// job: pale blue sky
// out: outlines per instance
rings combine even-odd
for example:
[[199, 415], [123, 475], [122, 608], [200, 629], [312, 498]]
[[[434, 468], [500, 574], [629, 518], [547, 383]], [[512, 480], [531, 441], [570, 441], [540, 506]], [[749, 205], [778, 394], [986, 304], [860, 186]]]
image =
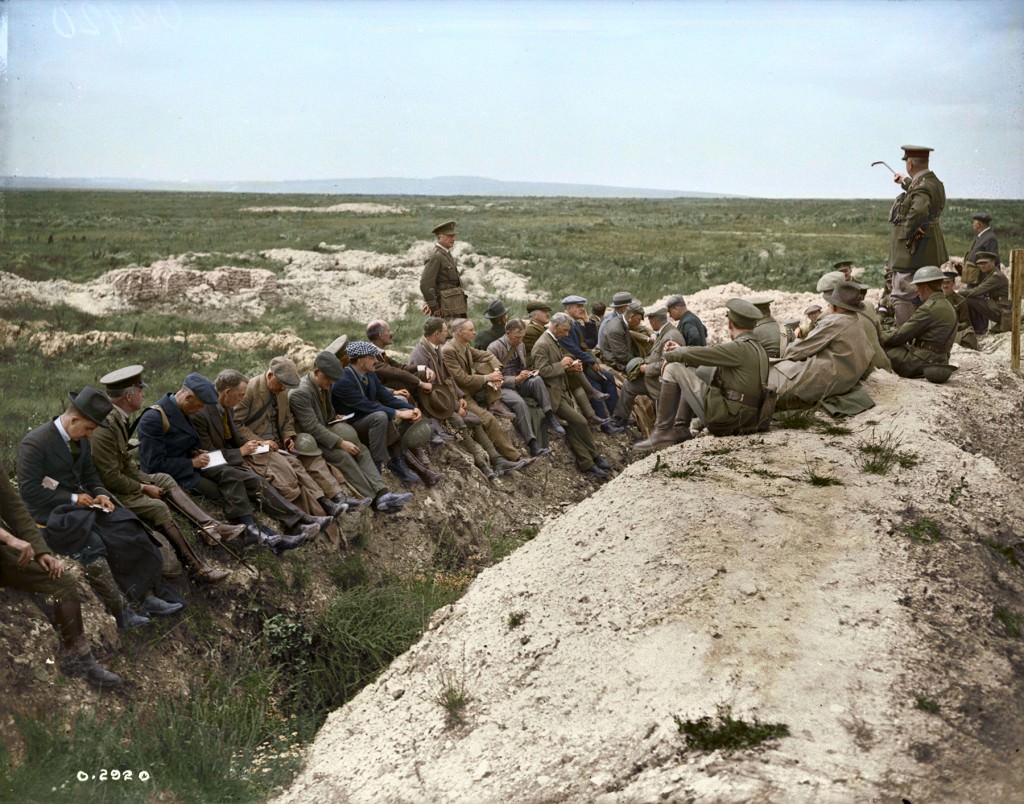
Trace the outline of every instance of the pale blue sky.
[[899, 170], [901, 143], [934, 146], [932, 166], [952, 197], [1024, 198], [1024, 3], [1016, 2], [570, 2], [355, 2], [351, 0], [124, 0], [6, 0], [7, 70], [4, 84], [0, 166], [3, 176], [121, 177], [169, 180], [271, 180], [395, 176], [477, 175], [506, 180], [570, 182], [778, 197], [890, 197], [895, 189], [883, 168], [869, 165], [880, 158]]

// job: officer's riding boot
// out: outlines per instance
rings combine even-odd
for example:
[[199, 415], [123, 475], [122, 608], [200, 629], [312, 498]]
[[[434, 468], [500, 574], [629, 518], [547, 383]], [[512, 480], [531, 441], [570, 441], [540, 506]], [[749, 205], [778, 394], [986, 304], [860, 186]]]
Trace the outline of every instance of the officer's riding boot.
[[632, 449], [639, 451], [657, 449], [687, 440], [692, 437], [690, 433], [688, 424], [682, 426], [677, 424], [677, 417], [679, 412], [681, 393], [679, 385], [675, 383], [663, 382], [661, 386], [661, 393], [658, 403], [657, 419], [649, 438], [632, 444]]
[[195, 581], [206, 583], [216, 583], [224, 580], [230, 574], [225, 570], [216, 568], [209, 564], [199, 557], [178, 528], [176, 524], [170, 522], [157, 527], [170, 542]]
[[223, 539], [230, 539], [237, 538], [243, 534], [245, 529], [244, 525], [230, 524], [217, 521], [207, 512], [198, 506], [187, 492], [178, 486], [174, 486], [171, 490], [165, 492], [166, 499], [179, 511], [191, 521], [197, 525], [200, 535], [208, 545], [215, 545]]
[[433, 471], [430, 466], [424, 463], [418, 454], [422, 450], [414, 450], [410, 449], [405, 452], [404, 457], [405, 462], [423, 481], [427, 487], [435, 486], [445, 478], [443, 474]]
[[59, 666], [62, 672], [69, 676], [84, 678], [88, 683], [100, 689], [115, 687], [121, 683], [121, 679], [118, 675], [103, 668], [96, 660], [84, 635], [80, 602], [76, 600], [61, 600], [54, 604], [54, 622], [61, 641], [62, 655]]

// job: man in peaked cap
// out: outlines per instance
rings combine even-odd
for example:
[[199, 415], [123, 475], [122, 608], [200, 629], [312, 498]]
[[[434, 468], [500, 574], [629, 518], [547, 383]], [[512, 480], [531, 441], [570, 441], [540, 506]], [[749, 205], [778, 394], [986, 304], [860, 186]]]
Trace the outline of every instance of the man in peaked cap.
[[489, 304], [484, 313], [484, 317], [491, 323], [489, 329], [479, 331], [473, 343], [474, 348], [484, 350], [494, 341], [504, 336], [505, 332], [505, 325], [509, 319], [509, 311], [501, 299], [495, 299]]
[[838, 272], [842, 273], [844, 281], [852, 281], [853, 260], [847, 259], [842, 259], [833, 263], [833, 269]]
[[[325, 349], [316, 355], [312, 370], [300, 379], [299, 386], [289, 392], [289, 404], [299, 431], [312, 435], [321, 449], [324, 459], [338, 470], [357, 494], [370, 499], [374, 510], [381, 513], [399, 513], [414, 496], [407, 492], [397, 493], [389, 491], [376, 466], [369, 450], [360, 440], [354, 428], [335, 413], [330, 392], [332, 384], [341, 377], [344, 369], [337, 355]], [[358, 501], [346, 500], [350, 506]]]
[[456, 239], [456, 221], [447, 221], [435, 227], [432, 231], [436, 238], [435, 246], [425, 263], [421, 278], [420, 287], [424, 300], [423, 310], [425, 314], [447, 318], [467, 316], [467, 297], [461, 285], [461, 281], [456, 261], [451, 252]]
[[998, 266], [998, 257], [997, 253], [981, 251], [976, 254], [977, 265], [980, 275], [980, 282], [975, 286], [966, 289], [960, 294], [965, 298], [976, 334], [985, 334], [990, 321], [995, 323], [990, 332], [994, 333], [1010, 330], [1011, 303], [1009, 299], [1009, 280]]
[[1000, 266], [998, 242], [991, 228], [991, 215], [985, 212], [977, 212], [972, 215], [971, 225], [975, 236], [970, 248], [965, 255], [963, 263], [962, 281], [966, 287], [971, 288], [978, 284], [981, 278], [977, 266], [977, 255], [982, 252], [988, 252], [996, 255], [996, 268]]
[[778, 408], [812, 407], [820, 400], [845, 394], [854, 388], [870, 368], [873, 353], [858, 314], [862, 307], [860, 287], [855, 283], [840, 282], [830, 293], [822, 294], [831, 311], [820, 319], [816, 328], [805, 338], [790, 345], [786, 351], [785, 358], [772, 364], [769, 381], [778, 391]]
[[524, 338], [524, 347], [532, 367], [531, 350], [537, 339], [545, 330], [552, 312], [551, 306], [545, 302], [535, 300], [527, 303], [527, 323]]
[[957, 313], [940, 288], [945, 277], [937, 266], [926, 266], [915, 272], [912, 281], [922, 301], [908, 321], [884, 339], [883, 344], [892, 363], [893, 369], [900, 376], [913, 378], [924, 376], [924, 369], [930, 365], [944, 365], [948, 363], [948, 357], [957, 329]]
[[761, 317], [754, 328], [753, 337], [761, 343], [770, 358], [780, 358], [785, 346], [781, 327], [771, 314], [771, 304], [773, 300], [771, 296], [756, 296], [748, 299], [761, 313]]
[[893, 228], [888, 265], [894, 270], [892, 297], [896, 326], [902, 325], [914, 312], [916, 292], [911, 281], [914, 272], [921, 267], [942, 265], [949, 258], [940, 220], [946, 201], [944, 185], [929, 168], [929, 156], [932, 148], [922, 146], [902, 145], [906, 175], [897, 173], [893, 179], [903, 189], [892, 205], [889, 221]]
[[754, 432], [758, 425], [758, 413], [769, 364], [764, 348], [751, 334], [762, 313], [754, 306], [743, 299], [731, 299], [726, 304], [730, 341], [716, 346], [679, 347], [667, 342], [663, 352], [662, 384], [656, 423], [650, 437], [633, 445], [638, 450], [657, 449], [691, 439], [690, 424], [694, 416], [702, 419], [713, 435], [729, 435]]
[[138, 468], [131, 457], [129, 440], [134, 429], [130, 422], [131, 416], [142, 408], [146, 384], [143, 379], [143, 365], [132, 365], [108, 373], [100, 379], [113, 405], [111, 412], [93, 435], [91, 442], [94, 463], [105, 486], [116, 496], [118, 501], [151, 526], [166, 539], [172, 556], [177, 554], [173, 567], [178, 573], [177, 559], [183, 561], [196, 581], [213, 583], [226, 579], [229, 573], [213, 566], [200, 557], [181, 532], [171, 514], [170, 504], [193, 522], [206, 542], [212, 545], [224, 538], [238, 538], [244, 530], [244, 525], [231, 525], [217, 521], [195, 503], [189, 495], [166, 473], [145, 473]]
[[962, 347], [978, 351], [979, 347], [978, 338], [972, 323], [966, 300], [956, 289], [958, 275], [956, 271], [943, 271], [944, 278], [941, 287], [944, 294], [953, 307], [957, 314], [957, 330], [956, 337], [954, 342]]
[[54, 551], [80, 561], [92, 587], [123, 629], [149, 622], [134, 613], [121, 597], [122, 591], [132, 603], [141, 604], [154, 614], [167, 615], [182, 609], [181, 603], [166, 601], [153, 594], [160, 581], [162, 562], [158, 544], [151, 539], [135, 515], [126, 509], [115, 505], [99, 477], [92, 459], [90, 438], [112, 410], [112, 402], [97, 388], [86, 386], [80, 393], [72, 395], [64, 414], [28, 433], [19, 445], [17, 460], [19, 490], [33, 519], [42, 527], [43, 538]]

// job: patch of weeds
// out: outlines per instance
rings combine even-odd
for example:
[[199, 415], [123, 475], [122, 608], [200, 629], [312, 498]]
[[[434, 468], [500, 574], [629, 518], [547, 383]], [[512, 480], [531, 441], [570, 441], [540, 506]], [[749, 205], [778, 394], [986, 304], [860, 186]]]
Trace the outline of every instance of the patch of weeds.
[[734, 718], [728, 706], [718, 706], [716, 718], [705, 716], [695, 719], [684, 719], [677, 715], [673, 716], [679, 732], [685, 736], [687, 747], [697, 751], [708, 752], [716, 750], [730, 751], [752, 747], [766, 741], [791, 735], [788, 725], [780, 723], [770, 724], [761, 722], [756, 718], [749, 722]]
[[857, 447], [859, 451], [858, 464], [861, 470], [869, 474], [885, 475], [896, 466], [903, 468], [911, 468], [919, 462], [917, 455], [913, 452], [902, 450], [902, 440], [900, 436], [892, 431], [880, 436], [873, 429], [870, 437], [857, 443]]
[[520, 610], [520, 611], [509, 612], [507, 619], [507, 627], [509, 631], [519, 627], [525, 622], [527, 616], [527, 612]]
[[959, 480], [959, 484], [951, 489], [947, 500], [949, 504], [955, 506], [968, 488], [968, 482], [966, 476], [962, 475]]
[[367, 583], [368, 579], [368, 574], [362, 561], [361, 555], [357, 553], [345, 554], [339, 560], [326, 564], [326, 573], [333, 583], [342, 591]]
[[446, 525], [438, 532], [434, 553], [432, 559], [432, 566], [440, 571], [454, 572], [462, 568], [465, 564], [467, 556], [465, 552], [455, 539], [453, 531]]
[[993, 617], [1003, 625], [1007, 636], [1014, 638], [1020, 638], [1022, 634], [1022, 627], [1024, 627], [1024, 615], [1019, 614], [1005, 607], [998, 606], [993, 609]]
[[924, 696], [918, 695], [915, 700], [915, 707], [920, 710], [935, 715], [939, 714], [940, 710], [939, 704], [934, 700]]
[[264, 620], [261, 635], [263, 641], [270, 656], [277, 664], [287, 668], [300, 669], [304, 667], [307, 661], [308, 651], [312, 643], [312, 636], [302, 623], [295, 620], [285, 614], [278, 614]]
[[727, 446], [723, 446], [705, 450], [704, 455], [724, 455], [729, 454], [735, 451], [732, 447]]
[[826, 422], [819, 422], [818, 431], [824, 435], [833, 436], [840, 436], [849, 435], [853, 432], [852, 429], [844, 425], [840, 425]]
[[926, 517], [922, 517], [911, 522], [904, 527], [903, 532], [914, 544], [933, 544], [945, 539], [940, 526], [936, 521]]
[[808, 462], [802, 479], [814, 486], [822, 487], [843, 485], [842, 481], [830, 474], [820, 473]]
[[472, 699], [468, 692], [463, 674], [448, 670], [441, 670], [439, 676], [440, 688], [434, 700], [445, 712], [445, 718], [446, 728], [452, 729], [465, 724], [465, 710]]
[[1021, 566], [1020, 562], [1017, 557], [1014, 548], [1008, 545], [1001, 544], [993, 540], [986, 539], [981, 542], [1002, 557], [1013, 566], [1017, 567]]
[[819, 423], [814, 409], [804, 410], [799, 410], [782, 412], [776, 414], [772, 422], [773, 426], [779, 429], [798, 430], [808, 430], [813, 428]]
[[693, 460], [682, 469], [678, 470], [670, 469], [667, 463], [663, 462], [659, 454], [651, 473], [659, 472], [671, 478], [678, 479], [701, 478], [710, 470], [709, 464], [699, 459]]
[[491, 558], [495, 563], [502, 560], [513, 553], [521, 546], [534, 538], [539, 532], [539, 527], [531, 525], [519, 529], [512, 533], [503, 533], [490, 540]]

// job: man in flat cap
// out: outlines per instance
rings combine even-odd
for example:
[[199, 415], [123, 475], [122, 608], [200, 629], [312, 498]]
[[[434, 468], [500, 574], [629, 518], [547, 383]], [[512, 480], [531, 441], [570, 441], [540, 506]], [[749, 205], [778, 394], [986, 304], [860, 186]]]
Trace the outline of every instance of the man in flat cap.
[[901, 326], [913, 313], [917, 294], [911, 282], [912, 277], [916, 270], [924, 266], [939, 266], [949, 258], [940, 220], [946, 201], [944, 185], [929, 168], [929, 156], [932, 148], [922, 146], [902, 145], [906, 175], [897, 173], [893, 179], [904, 190], [893, 203], [889, 219], [893, 229], [888, 263], [894, 272], [891, 296], [896, 325]]
[[428, 315], [448, 318], [467, 316], [467, 297], [461, 285], [461, 281], [456, 261], [451, 252], [456, 239], [456, 221], [448, 221], [435, 227], [432, 231], [436, 238], [434, 250], [426, 261], [421, 277], [420, 288], [424, 299], [423, 312]]
[[[301, 462], [292, 452], [298, 431], [288, 401], [288, 391], [299, 386], [300, 378], [294, 362], [286, 356], [277, 356], [272, 359], [268, 370], [249, 378], [242, 397], [232, 412], [236, 429], [243, 442], [257, 441], [269, 449], [245, 456], [243, 464], [265, 478], [287, 499], [314, 517], [338, 517], [348, 509], [341, 487], [323, 460], [310, 459], [307, 463]], [[328, 537], [337, 542], [335, 528], [328, 526]]]
[[980, 275], [980, 282], [975, 286], [963, 290], [961, 295], [965, 298], [975, 330], [978, 335], [984, 334], [988, 328], [989, 322], [993, 322], [991, 334], [1010, 330], [1011, 303], [1009, 297], [1009, 280], [998, 266], [998, 254], [983, 251], [976, 254], [977, 265]]
[[[265, 480], [241, 465], [243, 453], [255, 452], [256, 445], [243, 443], [237, 434], [230, 411], [243, 395], [235, 389], [228, 405], [224, 406], [212, 382], [203, 375], [193, 372], [186, 376], [177, 392], [167, 394], [143, 413], [138, 426], [140, 467], [147, 472], [163, 472], [172, 476], [180, 486], [190, 493], [199, 494], [220, 504], [229, 520], [246, 526], [245, 539], [247, 543], [260, 544], [279, 554], [314, 538], [321, 528], [311, 518], [286, 500]], [[293, 532], [286, 536], [256, 522], [254, 501], [262, 502], [264, 510]], [[214, 419], [205, 447], [196, 426], [196, 416], [213, 407]]]
[[148, 622], [137, 617], [123, 600], [120, 593], [149, 613], [163, 616], [175, 613], [182, 608], [181, 602], [165, 600], [161, 578], [162, 561], [158, 544], [151, 539], [136, 516], [126, 508], [116, 506], [100, 479], [92, 459], [90, 438], [113, 409], [109, 398], [99, 389], [87, 385], [79, 394], [72, 394], [65, 412], [55, 419], [33, 430], [23, 438], [18, 448], [17, 467], [19, 490], [33, 519], [43, 528], [42, 534], [50, 548], [81, 563], [90, 584], [123, 629]]
[[860, 287], [853, 283], [839, 282], [830, 293], [822, 294], [831, 311], [820, 319], [817, 327], [805, 338], [788, 346], [784, 358], [772, 364], [769, 382], [777, 389], [779, 409], [812, 407], [820, 400], [845, 394], [853, 389], [870, 369], [873, 352], [858, 314], [862, 307]]
[[121, 677], [98, 664], [84, 633], [79, 590], [72, 573], [65, 573], [65, 567], [46, 543], [20, 497], [9, 481], [7, 466], [0, 465], [0, 587], [8, 587], [47, 597], [52, 604], [52, 621], [60, 640], [59, 669], [68, 676], [84, 678], [89, 684], [99, 689], [113, 688], [121, 684]]
[[726, 305], [730, 341], [721, 345], [700, 347], [678, 346], [670, 342], [665, 346], [657, 420], [650, 437], [633, 445], [638, 450], [657, 449], [691, 439], [690, 424], [694, 417], [700, 418], [713, 435], [734, 435], [754, 432], [757, 428], [763, 389], [768, 376], [769, 361], [763, 346], [754, 338], [752, 332], [762, 313], [754, 306], [743, 299], [730, 299]]
[[890, 359], [895, 373], [903, 377], [916, 378], [924, 376], [926, 366], [947, 364], [950, 351], [956, 334], [957, 314], [941, 289], [945, 277], [937, 266], [926, 266], [915, 271], [912, 281], [922, 301], [908, 321], [884, 339], [883, 344]]
[[392, 493], [382, 478], [367, 447], [361, 442], [354, 428], [335, 413], [330, 392], [333, 382], [341, 377], [344, 369], [337, 355], [325, 349], [316, 355], [312, 370], [300, 379], [299, 386], [289, 392], [289, 405], [299, 431], [308, 433], [316, 439], [326, 461], [338, 469], [357, 494], [370, 499], [373, 509], [381, 513], [399, 513], [414, 496], [409, 492]]
[[218, 521], [197, 505], [187, 493], [166, 473], [144, 473], [132, 461], [129, 440], [134, 430], [130, 417], [142, 408], [146, 385], [143, 379], [143, 365], [132, 365], [108, 373], [100, 379], [114, 407], [91, 439], [93, 461], [105, 486], [116, 496], [118, 502], [131, 510], [164, 537], [177, 556], [188, 568], [192, 577], [201, 582], [214, 583], [225, 579], [229, 573], [212, 565], [200, 557], [179, 529], [171, 514], [170, 504], [191, 521], [208, 544], [212, 545], [224, 538], [238, 538], [244, 532], [244, 525], [230, 525]]
[[587, 407], [592, 407], [595, 418], [605, 420], [600, 426], [603, 432], [614, 434], [622, 432], [623, 426], [609, 420], [620, 401], [615, 378], [609, 368], [600, 361], [586, 342], [585, 328], [589, 321], [585, 297], [573, 294], [565, 297], [561, 301], [564, 311], [573, 320], [569, 333], [559, 341], [565, 353], [581, 361], [583, 368], [582, 376], [577, 372], [569, 372], [567, 378], [574, 397], [580, 398], [577, 388], [582, 389], [587, 401], [581, 407], [582, 413], [590, 419]]
[[807, 306], [803, 311], [803, 315], [807, 322], [805, 325], [802, 321], [794, 330], [794, 339], [800, 339], [806, 337], [814, 330], [822, 314], [822, 306], [816, 303]]
[[474, 348], [485, 350], [494, 341], [504, 336], [505, 332], [505, 325], [509, 319], [509, 311], [501, 299], [494, 299], [484, 311], [484, 317], [489, 321], [489, 328], [478, 332], [473, 344]]
[[676, 294], [670, 297], [666, 302], [666, 306], [671, 324], [678, 330], [687, 346], [706, 346], [707, 330], [700, 318], [688, 309], [684, 296]]
[[598, 481], [608, 480], [612, 473], [612, 465], [599, 451], [584, 417], [576, 408], [565, 376], [575, 364], [580, 369], [579, 361], [566, 354], [559, 343], [559, 339], [567, 335], [573, 320], [565, 313], [560, 312], [553, 315], [546, 329], [533, 346], [532, 358], [534, 367], [547, 384], [553, 406], [559, 419], [563, 421], [569, 445], [575, 457], [577, 468], [585, 474]]
[[424, 447], [430, 439], [430, 429], [416, 404], [393, 392], [382, 383], [373, 370], [379, 350], [367, 341], [352, 341], [345, 347], [350, 363], [331, 387], [331, 399], [335, 413], [344, 416], [352, 416], [350, 422], [363, 443], [367, 444], [379, 471], [385, 466], [406, 485], [415, 485], [422, 480], [428, 485], [436, 485], [444, 478], [420, 463], [410, 450]]
[[973, 241], [964, 258], [962, 273], [962, 283], [969, 288], [973, 287], [979, 283], [981, 279], [977, 266], [977, 257], [980, 252], [987, 252], [996, 255], [996, 268], [1000, 266], [998, 243], [997, 239], [991, 227], [991, 215], [985, 212], [977, 212], [972, 215], [971, 225], [975, 236]]

